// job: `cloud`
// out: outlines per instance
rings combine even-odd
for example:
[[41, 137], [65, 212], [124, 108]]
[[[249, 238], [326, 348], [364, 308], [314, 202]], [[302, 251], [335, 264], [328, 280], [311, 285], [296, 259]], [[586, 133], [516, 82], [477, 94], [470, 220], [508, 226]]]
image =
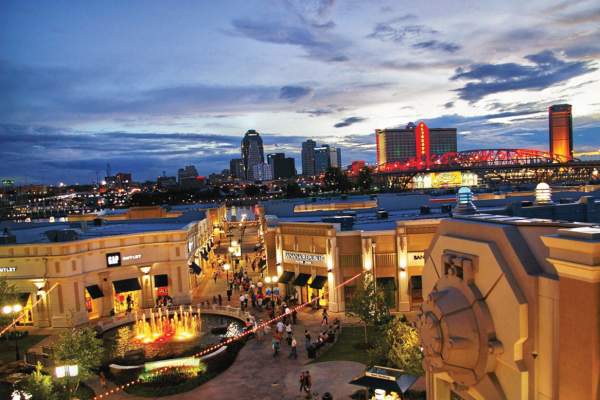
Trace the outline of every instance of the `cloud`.
[[407, 40], [417, 38], [427, 34], [435, 34], [437, 31], [424, 25], [420, 24], [399, 25], [398, 22], [406, 20], [404, 19], [395, 19], [389, 22], [377, 23], [371, 33], [366, 37], [370, 39], [376, 39], [382, 41], [403, 42]]
[[335, 128], [340, 128], [349, 126], [366, 120], [366, 118], [356, 117], [352, 116], [354, 117], [349, 117], [339, 122], [334, 125]]
[[418, 49], [439, 50], [450, 53], [453, 53], [459, 50], [462, 47], [453, 43], [448, 42], [444, 42], [436, 40], [429, 40], [427, 41], [419, 42], [412, 45], [413, 48]]
[[318, 117], [331, 114], [342, 112], [348, 109], [345, 107], [341, 107], [334, 105], [327, 105], [329, 106], [310, 109], [306, 109], [297, 111], [297, 113], [302, 114], [307, 114], [312, 117]]
[[347, 61], [348, 58], [342, 51], [346, 46], [344, 42], [330, 35], [326, 36], [321, 34], [320, 29], [314, 30], [314, 24], [308, 24], [303, 20], [299, 23], [295, 25], [279, 21], [258, 21], [247, 19], [236, 19], [231, 22], [236, 34], [261, 42], [283, 45], [291, 45], [298, 46], [304, 49], [309, 57], [317, 60], [329, 62], [340, 62]]
[[472, 103], [480, 100], [490, 94], [498, 93], [516, 90], [523, 90], [544, 89], [553, 85], [590, 72], [596, 70], [589, 62], [581, 61], [567, 61], [557, 58], [552, 51], [548, 50], [529, 55], [525, 57], [529, 64], [506, 63], [502, 64], [472, 64], [467, 69], [461, 68], [457, 69], [451, 80], [462, 80], [471, 81], [461, 88], [456, 89], [461, 99], [466, 100]]
[[444, 108], [449, 109], [454, 107], [454, 103], [455, 102], [452, 101], [448, 102], [444, 104]]
[[291, 102], [294, 102], [300, 99], [308, 96], [312, 94], [313, 90], [309, 87], [295, 86], [283, 86], [280, 90], [279, 98], [287, 100]]

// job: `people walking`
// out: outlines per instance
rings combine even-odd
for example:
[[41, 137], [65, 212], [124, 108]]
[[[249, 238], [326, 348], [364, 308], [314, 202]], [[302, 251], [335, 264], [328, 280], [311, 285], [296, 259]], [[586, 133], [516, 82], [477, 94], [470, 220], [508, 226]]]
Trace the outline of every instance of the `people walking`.
[[291, 343], [291, 351], [289, 356], [287, 357], [297, 359], [297, 342], [295, 338], [295, 337], [292, 336]]
[[227, 293], [227, 298], [228, 302], [231, 302], [232, 291], [231, 286], [227, 289], [226, 295]]
[[322, 320], [321, 325], [328, 325], [328, 316], [327, 309], [324, 308], [322, 314]]
[[218, 305], [221, 306], [222, 306], [222, 295], [220, 294], [218, 294]]
[[304, 385], [304, 389], [307, 394], [308, 395], [309, 395], [311, 390], [312, 384], [312, 379], [309, 371], [305, 371], [304, 380], [305, 380]]
[[305, 388], [305, 373], [306, 372], [302, 371], [299, 378], [299, 390], [300, 392], [304, 392]]
[[305, 339], [305, 347], [308, 351], [308, 349], [311, 345], [311, 336], [308, 330], [306, 328], [304, 333]]

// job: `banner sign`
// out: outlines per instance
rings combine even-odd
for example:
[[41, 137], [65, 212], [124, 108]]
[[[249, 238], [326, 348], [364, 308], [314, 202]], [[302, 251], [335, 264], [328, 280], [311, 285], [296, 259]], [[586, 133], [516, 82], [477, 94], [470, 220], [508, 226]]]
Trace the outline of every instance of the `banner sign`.
[[425, 257], [424, 252], [408, 252], [407, 255], [408, 260], [407, 261], [407, 265], [410, 266], [424, 266], [425, 264]]
[[325, 255], [323, 254], [318, 254], [308, 253], [289, 251], [283, 250], [283, 261], [287, 263], [299, 264], [321, 266], [326, 266]]

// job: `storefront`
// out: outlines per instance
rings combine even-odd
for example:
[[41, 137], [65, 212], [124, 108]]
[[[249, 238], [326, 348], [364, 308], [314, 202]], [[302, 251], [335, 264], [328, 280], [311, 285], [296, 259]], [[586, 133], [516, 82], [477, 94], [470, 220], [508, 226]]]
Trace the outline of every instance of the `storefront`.
[[113, 305], [114, 313], [117, 314], [128, 312], [141, 308], [141, 287], [138, 278], [130, 278], [128, 279], [118, 280], [112, 282], [113, 286]]

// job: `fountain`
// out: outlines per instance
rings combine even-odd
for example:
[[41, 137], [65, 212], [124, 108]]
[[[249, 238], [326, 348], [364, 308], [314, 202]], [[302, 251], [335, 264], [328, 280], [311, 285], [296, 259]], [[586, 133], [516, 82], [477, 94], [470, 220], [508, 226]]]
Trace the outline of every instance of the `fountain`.
[[149, 310], [147, 315], [144, 311], [139, 319], [136, 311], [135, 315], [134, 338], [138, 341], [144, 343], [162, 342], [173, 339], [180, 341], [187, 340], [199, 336], [201, 328], [200, 307], [195, 312], [191, 305], [186, 309], [182, 305], [170, 315], [168, 310], [158, 309], [157, 311]]

